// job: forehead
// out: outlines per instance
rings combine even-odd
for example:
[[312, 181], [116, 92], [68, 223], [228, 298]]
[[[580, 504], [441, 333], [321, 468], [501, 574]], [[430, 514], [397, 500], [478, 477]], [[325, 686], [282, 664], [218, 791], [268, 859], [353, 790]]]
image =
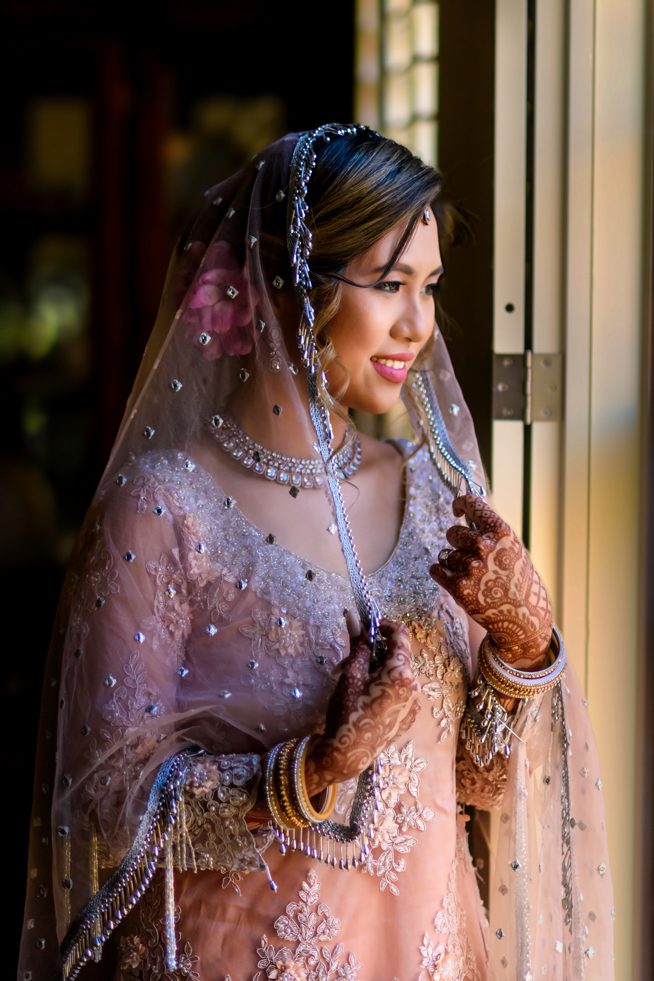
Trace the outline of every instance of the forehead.
[[[428, 225], [419, 220], [397, 262], [413, 267], [418, 272], [428, 273], [442, 264], [436, 219], [433, 215]], [[383, 268], [390, 260], [398, 246], [406, 227], [403, 222], [392, 228], [365, 252], [351, 260], [350, 268], [363, 272]]]

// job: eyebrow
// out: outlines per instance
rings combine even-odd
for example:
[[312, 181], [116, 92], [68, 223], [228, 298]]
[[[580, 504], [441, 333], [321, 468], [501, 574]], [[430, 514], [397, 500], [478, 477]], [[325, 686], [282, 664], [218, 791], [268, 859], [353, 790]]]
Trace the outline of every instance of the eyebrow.
[[[407, 275], [415, 275], [415, 270], [411, 266], [404, 263], [395, 263], [388, 271], [389, 274], [392, 270], [396, 270]], [[387, 268], [386, 263], [372, 270], [374, 274], [381, 275]], [[442, 265], [428, 274], [426, 278], [440, 274], [444, 272]]]

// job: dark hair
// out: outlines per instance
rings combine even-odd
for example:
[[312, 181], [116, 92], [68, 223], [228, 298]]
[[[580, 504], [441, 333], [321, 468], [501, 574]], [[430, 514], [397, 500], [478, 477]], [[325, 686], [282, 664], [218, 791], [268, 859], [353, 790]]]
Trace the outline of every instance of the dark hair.
[[[426, 207], [431, 207], [436, 217], [442, 249], [446, 250], [455, 240], [460, 223], [457, 210], [444, 198], [440, 173], [417, 157], [405, 146], [367, 130], [338, 137], [318, 149], [315, 169], [310, 181], [307, 199], [310, 209], [308, 219], [313, 235], [310, 263], [313, 286], [312, 300], [316, 314], [314, 330], [324, 370], [338, 356], [324, 332], [338, 309], [344, 272], [351, 259], [367, 251], [392, 228], [404, 221], [405, 227], [392, 256], [378, 281], [384, 278], [407, 246], [416, 224]], [[327, 391], [322, 394], [328, 402], [334, 404]]]

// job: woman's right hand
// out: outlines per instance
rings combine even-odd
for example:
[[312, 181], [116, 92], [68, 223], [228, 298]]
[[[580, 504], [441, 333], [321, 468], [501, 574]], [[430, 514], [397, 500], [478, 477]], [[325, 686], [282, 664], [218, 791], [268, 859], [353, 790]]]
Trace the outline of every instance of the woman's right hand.
[[419, 710], [418, 694], [420, 689], [411, 665], [410, 637], [406, 626], [387, 620], [381, 621], [381, 631], [386, 641], [388, 653], [382, 665], [370, 674], [370, 650], [362, 633], [358, 632], [351, 617], [348, 622], [351, 639], [351, 655], [342, 663], [342, 672], [328, 705], [324, 733], [313, 742], [306, 761], [306, 779], [308, 792], [313, 796], [329, 784], [339, 783], [358, 776], [395, 738], [408, 730], [414, 722]]

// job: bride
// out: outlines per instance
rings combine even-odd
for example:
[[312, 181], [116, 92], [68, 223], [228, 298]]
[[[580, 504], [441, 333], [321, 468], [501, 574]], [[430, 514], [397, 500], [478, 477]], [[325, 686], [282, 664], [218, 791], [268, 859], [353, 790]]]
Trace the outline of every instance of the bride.
[[[158, 313], [109, 461], [85, 519], [62, 594], [49, 653], [38, 743], [20, 979], [275, 979], [287, 981], [612, 977], [612, 899], [599, 765], [588, 713], [540, 578], [520, 540], [487, 503], [476, 437], [436, 321], [437, 296], [454, 215], [442, 196], [441, 177], [403, 147], [363, 127], [330, 125], [275, 141], [230, 178], [211, 188], [172, 255]], [[482, 904], [467, 841], [465, 804], [500, 811], [491, 851], [489, 909]], [[355, 431], [350, 411], [383, 414], [403, 399], [415, 438], [383, 440]]]

